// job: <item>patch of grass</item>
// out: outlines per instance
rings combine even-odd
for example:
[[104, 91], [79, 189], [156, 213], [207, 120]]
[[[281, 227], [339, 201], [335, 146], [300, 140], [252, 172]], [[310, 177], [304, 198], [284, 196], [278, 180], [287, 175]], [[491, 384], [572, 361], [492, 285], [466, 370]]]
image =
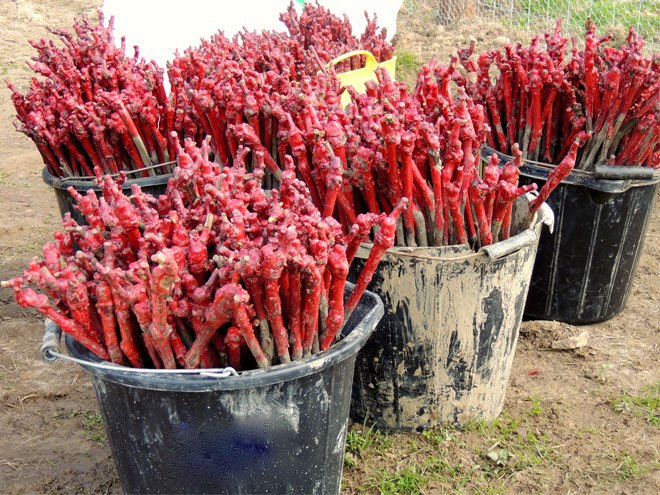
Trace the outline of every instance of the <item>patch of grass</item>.
[[[528, 404], [514, 414], [505, 412], [492, 421], [478, 420], [464, 422], [462, 427], [444, 424], [418, 434], [394, 434], [386, 437], [384, 448], [382, 435], [378, 430], [361, 425], [354, 425], [347, 435], [346, 474], [352, 488], [359, 493], [401, 494], [442, 493], [462, 495], [473, 494], [501, 495], [508, 492], [521, 474], [533, 484], [545, 483], [548, 467], [562, 460], [562, 456], [546, 420], [546, 411], [551, 408], [551, 401], [539, 395], [531, 395]], [[632, 473], [635, 465], [612, 461], [607, 467], [607, 476], [612, 477], [616, 467], [620, 472]]]
[[393, 470], [380, 472], [378, 478], [372, 478], [370, 487], [380, 493], [432, 493], [439, 486], [438, 493], [474, 493], [496, 495], [506, 492], [507, 481], [517, 472], [533, 473], [535, 467], [558, 460], [559, 455], [535, 417], [543, 414], [539, 398], [532, 398], [532, 412], [522, 412], [518, 418], [505, 413], [493, 421], [471, 421], [458, 429], [445, 425], [426, 431], [417, 437], [410, 438], [406, 448], [410, 461], [409, 467], [397, 474]]
[[585, 438], [588, 435], [593, 436], [600, 435], [604, 435], [595, 425], [590, 425], [585, 427], [579, 428], [575, 431], [576, 438], [581, 439]]
[[106, 443], [106, 436], [101, 415], [98, 411], [83, 411], [82, 416], [82, 420], [83, 434], [85, 438], [91, 441], [102, 444]]
[[539, 396], [535, 395], [532, 395], [529, 400], [531, 401], [531, 407], [529, 413], [530, 417], [536, 417], [540, 416], [543, 412], [543, 408], [541, 404], [541, 400]]
[[642, 471], [642, 468], [636, 459], [628, 453], [625, 453], [621, 456], [619, 465], [616, 467], [615, 472], [621, 480], [625, 481], [628, 480], [633, 479], [640, 475]]
[[486, 476], [500, 478], [529, 467], [538, 465], [555, 457], [556, 453], [545, 433], [534, 429], [532, 425], [519, 418], [514, 418], [507, 414], [503, 414], [491, 422], [481, 421], [469, 424], [464, 428], [481, 436], [480, 447], [475, 450], [487, 462], [482, 468], [485, 472]]
[[649, 1], [645, 3], [615, 0], [553, 0], [551, 4], [544, 0], [517, 0], [513, 6], [513, 15], [509, 15], [510, 7], [508, 3], [503, 8], [502, 3], [494, 0], [482, 1], [482, 5], [487, 4], [496, 12], [501, 12], [501, 20], [518, 27], [539, 28], [539, 23], [544, 24], [544, 28], [553, 26], [557, 18], [563, 18], [562, 30], [567, 34], [584, 35], [585, 21], [590, 17], [596, 24], [598, 32], [604, 34], [611, 31], [615, 36], [614, 44], [621, 43], [627, 34], [629, 26], [634, 26], [639, 33], [643, 35], [648, 42], [658, 42], [660, 30], [660, 13], [652, 8]]
[[417, 56], [410, 52], [404, 51], [398, 51], [394, 54], [397, 58], [396, 64], [397, 70], [410, 71], [417, 71], [422, 64], [421, 60]]
[[642, 418], [650, 424], [656, 426], [660, 427], [660, 381], [651, 385], [644, 387], [640, 390], [640, 395], [630, 395], [626, 394], [612, 401], [612, 408], [616, 411], [637, 417]]
[[374, 425], [368, 428], [364, 425], [354, 425], [347, 433], [344, 463], [347, 468], [352, 468], [357, 464], [357, 460], [363, 458], [367, 450], [372, 449], [378, 453], [381, 453], [392, 445], [388, 436], [382, 432], [376, 429]]
[[448, 442], [455, 441], [456, 437], [456, 431], [452, 428], [443, 425], [432, 429], [426, 430], [422, 432], [422, 436], [428, 440], [433, 446], [439, 447]]
[[604, 451], [603, 456], [610, 461], [602, 462], [593, 466], [589, 474], [602, 485], [608, 485], [623, 481], [626, 482], [660, 471], [660, 458], [657, 453], [652, 458], [652, 460], [644, 460], [641, 453], [637, 452], [621, 451], [611, 446]]
[[367, 431], [367, 435], [364, 435], [359, 431], [355, 429], [351, 429], [347, 432], [346, 443], [346, 452], [356, 455], [361, 455], [364, 450], [368, 445], [370, 443], [369, 438], [369, 434], [371, 433], [371, 429]]
[[518, 418], [515, 418], [504, 412], [501, 416], [491, 421], [487, 421], [483, 420], [467, 422], [463, 428], [466, 431], [479, 433], [481, 435], [487, 438], [493, 438], [498, 437], [507, 440], [517, 433], [519, 427], [523, 420]]
[[396, 79], [406, 81], [410, 88], [414, 85], [419, 70], [423, 64], [422, 60], [414, 54], [410, 52], [402, 50], [398, 50], [394, 53], [397, 58], [396, 63], [395, 75]]
[[368, 483], [369, 487], [377, 490], [382, 495], [421, 495], [420, 489], [428, 480], [428, 476], [423, 467], [416, 464], [412, 464], [401, 470], [385, 470], [381, 471]]

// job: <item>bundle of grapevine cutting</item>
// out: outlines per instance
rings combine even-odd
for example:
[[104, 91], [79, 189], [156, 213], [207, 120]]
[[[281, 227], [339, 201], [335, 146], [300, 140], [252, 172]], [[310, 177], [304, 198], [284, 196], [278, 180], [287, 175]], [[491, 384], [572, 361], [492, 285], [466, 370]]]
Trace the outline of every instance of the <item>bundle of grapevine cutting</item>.
[[[360, 213], [375, 215], [391, 212], [403, 197], [410, 203], [397, 230], [397, 246], [426, 246], [470, 243], [475, 249], [509, 237], [512, 207], [515, 199], [536, 186], [517, 187], [522, 155], [517, 152], [515, 161], [501, 168], [493, 157], [482, 178], [477, 171], [478, 155], [489, 131], [483, 107], [459, 89], [456, 97], [450, 89], [452, 68], [431, 62], [421, 70], [415, 89], [410, 95], [404, 82], [391, 81], [386, 71], [377, 71], [379, 82], [368, 82], [366, 94], [360, 95], [349, 87], [353, 102], [345, 111], [339, 103], [339, 84], [331, 77], [320, 73], [314, 78], [303, 78], [300, 85], [282, 85], [278, 76], [264, 77], [254, 73], [226, 77], [219, 91], [193, 91], [189, 93], [200, 102], [191, 114], [209, 126], [212, 146], [219, 156], [233, 158], [239, 145], [243, 144], [263, 153], [267, 168], [275, 179], [281, 176], [285, 155], [292, 155], [298, 176], [308, 185], [313, 203], [326, 215], [335, 215], [346, 233], [353, 228]], [[569, 153], [537, 200], [532, 201], [532, 211], [536, 210], [561, 178], [571, 172], [579, 142], [577, 138]], [[217, 118], [219, 109], [225, 109], [224, 118]], [[235, 112], [237, 106], [251, 111]]]
[[[164, 164], [174, 159], [176, 153], [171, 132], [176, 131], [181, 142], [190, 136], [200, 145], [205, 136], [225, 127], [225, 121], [233, 123], [254, 118], [256, 95], [246, 98], [242, 91], [223, 92], [226, 77], [236, 76], [239, 87], [246, 88], [243, 76], [256, 75], [273, 81], [270, 92], [298, 84], [299, 80], [315, 76], [332, 59], [346, 52], [361, 48], [371, 50], [379, 60], [391, 59], [394, 47], [385, 40], [386, 30], [378, 31], [375, 19], [370, 20], [360, 40], [352, 35], [350, 21], [339, 18], [320, 5], [307, 4], [299, 17], [292, 4], [282, 18], [290, 34], [265, 31], [261, 33], [242, 32], [230, 40], [221, 33], [172, 61], [168, 74], [173, 92], [168, 97], [163, 86], [163, 70], [154, 63], [140, 59], [137, 46], [133, 57], [127, 56], [124, 38], [118, 48], [114, 43], [112, 18], [105, 26], [102, 12], [97, 26], [84, 17], [75, 22], [73, 32], [66, 29], [51, 30], [60, 43], [44, 40], [30, 42], [38, 54], [28, 66], [41, 78], [34, 78], [24, 93], [8, 81], [17, 115], [16, 127], [34, 141], [49, 172], [56, 177], [93, 177], [93, 169], [97, 166], [110, 175], [124, 170], [135, 177], [170, 173], [172, 166]], [[210, 122], [195, 118], [193, 108], [202, 108], [216, 118]], [[337, 68], [345, 70], [361, 62], [356, 58]], [[223, 160], [228, 157], [222, 154], [215, 159]], [[234, 102], [226, 109], [225, 101]]]
[[16, 128], [34, 141], [49, 172], [55, 177], [94, 177], [93, 169], [97, 166], [107, 173], [114, 174], [124, 171], [138, 177], [171, 173], [171, 167], [162, 165], [174, 158], [175, 149], [170, 126], [173, 120], [168, 118], [169, 104], [163, 85], [163, 70], [154, 63], [140, 59], [137, 47], [132, 57], [126, 55], [125, 39], [118, 48], [114, 43], [112, 18], [106, 26], [101, 12], [97, 26], [84, 17], [76, 21], [71, 32], [65, 28], [51, 31], [59, 40], [59, 44], [49, 40], [29, 41], [38, 53], [28, 65], [40, 78], [33, 78], [25, 94], [8, 81], [17, 115]]
[[[83, 196], [70, 188], [88, 225], [78, 225], [66, 214], [63, 229], [55, 233], [55, 241], [43, 246], [43, 260], [33, 261], [23, 275], [1, 284], [13, 288], [17, 303], [38, 310], [97, 356], [117, 364], [168, 369], [231, 366], [238, 370], [289, 362], [328, 348], [336, 340], [349, 313], [355, 308], [385, 250], [393, 244], [396, 219], [406, 201], [391, 213], [358, 220], [379, 228], [371, 258], [345, 304], [344, 292], [349, 263], [369, 232], [355, 230], [345, 237], [337, 221], [323, 216], [310, 201], [306, 186], [296, 179], [291, 158], [287, 156], [279, 187], [266, 191], [261, 186], [265, 168], [262, 154], [240, 146], [230, 167], [208, 161], [209, 146], [199, 149], [188, 139], [185, 150], [178, 149], [178, 165], [165, 194], [156, 199], [142, 192], [134, 183], [131, 196], [124, 195], [119, 182], [99, 174], [98, 182], [104, 194], [98, 199], [92, 190]], [[246, 172], [246, 159], [252, 153], [256, 162], [252, 171]]]
[[[326, 71], [326, 64], [337, 56], [359, 49], [370, 50], [379, 61], [392, 58], [394, 47], [385, 40], [385, 29], [378, 31], [375, 20], [369, 20], [366, 28], [360, 39], [352, 35], [351, 25], [347, 18], [341, 19], [320, 6], [308, 2], [299, 17], [293, 5], [280, 17], [288, 28], [289, 34], [267, 31], [257, 33], [244, 31], [229, 39], [221, 32], [176, 56], [167, 69], [172, 91], [170, 97], [175, 112], [172, 127], [199, 143], [206, 136], [212, 136], [211, 145], [218, 161], [224, 162], [234, 154], [237, 144], [230, 126], [248, 124], [252, 130], [241, 133], [252, 145], [258, 140], [266, 149], [275, 153], [276, 140], [286, 133], [287, 124], [282, 117], [281, 108], [299, 112], [306, 104], [338, 106], [340, 88], [338, 80]], [[361, 63], [358, 56], [336, 66], [337, 71], [349, 70]]]
[[506, 45], [503, 51], [487, 51], [473, 58], [474, 43], [467, 49], [459, 51], [459, 59], [468, 76], [455, 71], [452, 78], [486, 109], [491, 131], [488, 135], [488, 146], [509, 155], [514, 143], [518, 143], [525, 159], [555, 164], [563, 160], [578, 134], [587, 133], [583, 148], [577, 153], [576, 168], [588, 171], [599, 164], [642, 166], [660, 168], [660, 57], [656, 54], [649, 58], [643, 55], [644, 40], [631, 27], [625, 43], [619, 49], [608, 45], [612, 35], [597, 38], [595, 24], [588, 22], [583, 49], [578, 48], [574, 40], [570, 59], [564, 58], [568, 39], [561, 34], [561, 21], [557, 20], [555, 32], [545, 34], [545, 44], [539, 35], [533, 39], [529, 47]]

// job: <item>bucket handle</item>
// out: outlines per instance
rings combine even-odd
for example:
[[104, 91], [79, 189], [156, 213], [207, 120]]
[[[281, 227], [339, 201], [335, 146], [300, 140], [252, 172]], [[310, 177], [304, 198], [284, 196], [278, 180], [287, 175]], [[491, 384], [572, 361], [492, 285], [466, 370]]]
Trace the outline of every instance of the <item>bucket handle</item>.
[[[517, 251], [522, 248], [534, 243], [538, 240], [538, 235], [536, 231], [529, 227], [528, 229], [515, 236], [488, 246], [482, 247], [478, 252], [485, 252], [491, 261], [497, 260]], [[554, 213], [548, 204], [544, 202], [537, 211], [534, 225], [542, 224], [548, 226], [550, 233], [553, 233], [554, 227]], [[533, 191], [527, 194], [528, 198], [539, 196], [537, 191]]]
[[51, 319], [47, 318], [45, 320], [45, 328], [42, 345], [40, 349], [40, 353], [43, 361], [48, 364], [52, 364], [58, 361], [62, 355], [59, 351], [59, 347], [61, 339], [61, 330]]
[[79, 359], [67, 355], [60, 352], [60, 347], [62, 331], [51, 319], [46, 318], [44, 334], [40, 353], [43, 361], [49, 364], [55, 363], [61, 359], [79, 364], [81, 366], [107, 370], [120, 371], [131, 373], [135, 373], [157, 375], [173, 375], [178, 374], [197, 375], [209, 378], [224, 378], [238, 375], [237, 371], [231, 367], [211, 369], [137, 369], [106, 362], [96, 362]]
[[372, 70], [376, 70], [378, 63], [372, 53], [368, 51], [364, 50], [355, 50], [341, 55], [330, 61], [326, 66], [329, 67], [337, 64], [345, 60], [354, 56], [365, 55], [365, 63], [364, 68]]
[[594, 165], [594, 178], [599, 179], [630, 180], [654, 180], [654, 169], [650, 167], [634, 166], [608, 165], [599, 165]]
[[489, 258], [492, 261], [498, 260], [527, 246], [537, 241], [538, 237], [535, 231], [531, 229], [528, 229], [515, 236], [488, 246], [482, 247], [478, 252], [484, 252]]
[[[92, 182], [96, 180], [97, 176], [63, 176], [61, 177], [54, 177], [52, 184], [48, 184], [56, 188], [62, 188], [67, 187], [67, 182], [88, 181]], [[125, 171], [126, 176], [137, 174], [141, 173], [145, 171], [149, 172], [157, 168], [167, 167], [172, 169], [172, 166], [176, 166], [177, 161], [169, 161], [158, 164]], [[115, 174], [103, 174], [115, 179], [119, 178], [122, 173], [117, 173]]]

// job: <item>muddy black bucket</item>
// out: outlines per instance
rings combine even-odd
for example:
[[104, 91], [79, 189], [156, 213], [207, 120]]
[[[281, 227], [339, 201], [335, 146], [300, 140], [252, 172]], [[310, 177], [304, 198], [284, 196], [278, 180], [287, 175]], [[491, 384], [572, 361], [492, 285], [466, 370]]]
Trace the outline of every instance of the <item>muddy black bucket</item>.
[[[470, 419], [494, 419], [502, 410], [542, 223], [552, 224], [552, 213], [546, 204], [529, 222], [528, 198], [520, 198], [515, 207], [511, 238], [475, 252], [467, 246], [456, 246], [421, 248], [393, 248], [387, 251], [368, 288], [383, 299], [385, 314], [374, 334], [359, 354], [356, 364], [351, 417], [356, 422], [374, 424], [380, 429], [391, 431], [419, 431], [445, 423], [461, 424]], [[354, 268], [359, 270], [369, 249], [360, 250], [351, 268], [351, 276], [355, 276]]]
[[[305, 359], [264, 370], [253, 370], [231, 375], [231, 370], [138, 370], [116, 366], [100, 360], [67, 336], [66, 342], [69, 353], [90, 373], [123, 491], [130, 494], [338, 494], [340, 487], [354, 366], [357, 353], [374, 330], [383, 313], [382, 303], [374, 294], [366, 292], [342, 331], [342, 339], [329, 349]], [[43, 352], [46, 359], [69, 356], [53, 353], [52, 337], [47, 326]]]
[[[86, 221], [80, 212], [74, 208], [75, 201], [68, 191], [68, 187], [73, 187], [75, 190], [84, 195], [89, 189], [96, 191], [99, 196], [102, 190], [95, 184], [93, 177], [54, 177], [45, 167], [42, 171], [42, 178], [45, 183], [53, 188], [61, 215], [62, 217], [66, 213], [70, 213], [73, 219], [80, 225], [85, 225]], [[165, 192], [169, 178], [174, 174], [171, 173], [147, 177], [133, 178], [129, 174], [127, 179], [121, 186], [125, 194], [129, 197], [132, 184], [136, 184], [140, 187], [142, 191], [156, 197]], [[148, 167], [149, 169], [166, 167], [169, 171], [177, 162], [169, 162], [164, 164]], [[130, 174], [141, 173], [146, 169], [127, 172]]]
[[[595, 172], [573, 171], [546, 200], [555, 213], [555, 234], [542, 233], [525, 311], [525, 318], [563, 321], [572, 324], [588, 324], [610, 319], [624, 309], [628, 300], [656, 195], [657, 184], [660, 180], [660, 172], [647, 167], [611, 166], [595, 166]], [[520, 184], [532, 182], [542, 186], [553, 166], [534, 162], [525, 162], [521, 170]]]

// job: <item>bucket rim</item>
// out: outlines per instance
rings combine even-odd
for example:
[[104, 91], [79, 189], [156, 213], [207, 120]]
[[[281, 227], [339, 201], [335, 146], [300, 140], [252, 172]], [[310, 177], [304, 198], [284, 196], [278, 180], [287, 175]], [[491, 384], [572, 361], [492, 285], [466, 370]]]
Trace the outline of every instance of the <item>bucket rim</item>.
[[[523, 229], [515, 235], [506, 240], [483, 247], [476, 251], [466, 244], [442, 246], [410, 247], [395, 246], [387, 250], [383, 259], [413, 259], [438, 262], [466, 262], [481, 259], [492, 262], [516, 253], [523, 248], [538, 243], [543, 225], [547, 225], [552, 233], [554, 225], [554, 214], [548, 204], [544, 202], [541, 208], [533, 214], [528, 227]], [[356, 254], [356, 258], [367, 259], [373, 247], [373, 243], [362, 243]], [[525, 194], [525, 198], [529, 201], [538, 194], [534, 193]]]
[[[256, 369], [244, 371], [234, 375], [220, 377], [186, 373], [177, 374], [174, 370], [167, 374], [156, 374], [153, 370], [116, 366], [95, 367], [96, 363], [110, 364], [96, 356], [68, 335], [64, 339], [70, 356], [89, 362], [89, 365], [77, 363], [84, 369], [97, 378], [136, 388], [151, 390], [198, 393], [202, 392], [238, 390], [268, 386], [293, 380], [314, 374], [344, 361], [356, 355], [376, 328], [378, 322], [384, 314], [384, 307], [380, 297], [369, 291], [365, 291], [358, 305], [349, 318], [342, 332], [342, 339], [326, 350], [297, 361], [273, 366], [267, 369]], [[200, 369], [200, 372], [211, 373], [225, 370]], [[347, 288], [353, 289], [353, 284], [346, 282]]]
[[[42, 178], [45, 183], [55, 189], [66, 191], [70, 186], [79, 191], [86, 191], [88, 190], [101, 191], [101, 189], [95, 182], [96, 179], [91, 177], [57, 177], [53, 175], [44, 167], [42, 170]], [[166, 184], [175, 173], [170, 172], [151, 177], [140, 177], [132, 179], [128, 179], [121, 184], [122, 190], [130, 189], [133, 183], [141, 187], [158, 186]], [[167, 162], [148, 168], [155, 168], [176, 164], [176, 162]], [[143, 169], [133, 171], [136, 173], [142, 171]], [[114, 174], [113, 177], [118, 177], [118, 174]]]
[[[652, 178], [646, 179], [632, 179], [599, 177], [592, 171], [578, 170], [574, 169], [561, 183], [576, 186], [580, 186], [606, 193], [622, 193], [633, 187], [642, 187], [660, 183], [660, 169], [650, 169], [650, 167], [644, 167], [620, 165], [615, 167], [630, 170], [631, 168], [640, 169], [644, 169], [645, 172], [652, 175]], [[548, 176], [556, 167], [557, 165], [529, 160], [523, 160], [523, 164], [520, 169], [522, 175], [535, 179], [546, 180]], [[513, 157], [492, 148], [485, 144], [482, 146], [481, 155], [482, 159], [487, 159], [490, 155], [495, 154], [503, 161], [514, 161]]]

